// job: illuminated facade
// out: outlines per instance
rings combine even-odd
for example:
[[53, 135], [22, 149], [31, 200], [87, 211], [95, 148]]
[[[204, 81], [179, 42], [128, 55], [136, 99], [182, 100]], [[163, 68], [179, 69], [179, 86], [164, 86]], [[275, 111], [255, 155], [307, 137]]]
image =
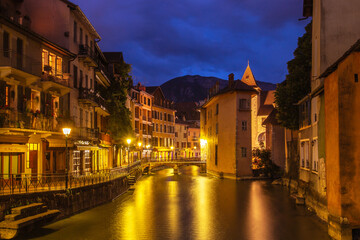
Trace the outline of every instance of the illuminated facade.
[[175, 158], [175, 148], [174, 144], [175, 132], [175, 109], [173, 109], [172, 102], [166, 99], [160, 87], [148, 87], [147, 90], [153, 96], [154, 100], [152, 107], [152, 121], [153, 127], [152, 136], [153, 158], [160, 160], [167, 160]]
[[[150, 146], [152, 143], [152, 116], [153, 96], [147, 92], [146, 87], [139, 83], [139, 84], [134, 87], [130, 90], [130, 95], [133, 102], [133, 114], [132, 123], [134, 128], [136, 139], [134, 140], [134, 144], [138, 150], [134, 154], [136, 159], [144, 157], [150, 157], [151, 152], [150, 150]], [[139, 142], [141, 144], [139, 147]]]
[[175, 140], [175, 158], [184, 158], [186, 157], [187, 143], [187, 131], [188, 125], [187, 123], [182, 121], [176, 120], [175, 125], [174, 142]]
[[210, 99], [201, 106], [200, 137], [201, 155], [207, 155], [207, 172], [221, 177], [236, 178], [252, 177], [252, 152], [253, 148], [266, 147], [266, 128], [261, 124], [273, 110], [273, 90], [264, 91], [260, 88], [253, 75], [249, 65], [248, 65], [241, 80], [234, 81], [234, 74], [229, 74], [229, 85], [223, 89], [219, 89], [218, 82], [210, 91]]
[[[33, 32], [30, 27], [30, 19], [18, 11], [20, 6], [12, 1], [5, 1], [1, 3], [6, 5], [7, 14], [0, 16], [0, 31], [2, 48], [0, 56], [0, 156], [1, 174], [5, 174], [3, 179], [8, 179], [11, 173], [18, 177], [22, 174], [58, 173], [64, 172], [65, 164], [65, 157], [64, 153], [65, 145], [65, 139], [61, 131], [63, 123], [61, 119], [64, 109], [62, 103], [63, 98], [71, 89], [68, 71], [68, 62], [76, 55]], [[56, 150], [52, 148], [55, 143], [60, 145]]]

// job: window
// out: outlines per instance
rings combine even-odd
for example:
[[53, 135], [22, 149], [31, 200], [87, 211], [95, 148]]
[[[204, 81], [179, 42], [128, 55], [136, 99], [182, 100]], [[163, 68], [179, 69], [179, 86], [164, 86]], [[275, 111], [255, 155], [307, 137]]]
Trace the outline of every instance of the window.
[[85, 81], [86, 89], [90, 88], [89, 87], [88, 80], [88, 75], [85, 75]]
[[56, 75], [62, 75], [63, 70], [62, 69], [62, 58], [57, 56], [56, 59]]
[[187, 138], [187, 134], [185, 132], [184, 134], [184, 138]]
[[216, 143], [215, 148], [215, 164], [217, 167], [218, 163], [218, 146]]
[[160, 120], [162, 120], [162, 113], [160, 113]]
[[83, 72], [84, 71], [80, 70], [80, 75], [79, 84], [79, 88], [82, 88], [83, 86]]
[[300, 104], [299, 109], [300, 113], [299, 114], [299, 122], [300, 126], [298, 127], [302, 128], [307, 126], [311, 124], [311, 105], [309, 100], [306, 101]]
[[247, 130], [247, 121], [242, 121], [242, 130], [245, 131]]
[[246, 110], [250, 108], [250, 102], [246, 99], [239, 99], [239, 110]]
[[10, 57], [10, 40], [9, 33], [5, 31], [3, 33], [3, 56], [6, 57]]
[[247, 149], [245, 147], [241, 147], [241, 155], [242, 157], [246, 157], [247, 155]]
[[164, 125], [164, 133], [168, 132], [167, 131], [167, 127], [168, 126]]
[[73, 75], [74, 83], [74, 88], [78, 88], [78, 69], [74, 64], [73, 68], [73, 72], [74, 76]]
[[22, 69], [23, 67], [23, 40], [19, 38], [17, 38], [17, 43], [16, 58], [17, 68], [18, 68]]
[[77, 23], [78, 22], [74, 21], [74, 30], [73, 28], [74, 34], [74, 41], [76, 44], [77, 40]]
[[312, 170], [318, 172], [318, 167], [319, 169], [318, 163], [319, 165], [318, 154], [318, 140], [316, 139], [315, 138], [312, 142], [312, 159], [313, 163]]
[[150, 102], [150, 97], [148, 100], [148, 105], [150, 106], [151, 105]]
[[158, 124], [156, 124], [156, 132], [158, 132]]
[[80, 44], [83, 44], [83, 30], [84, 29], [80, 28]]
[[175, 132], [175, 137], [178, 137], [178, 132]]
[[219, 111], [219, 104], [216, 104], [216, 111], [215, 115], [218, 115]]
[[316, 123], [318, 120], [318, 106], [317, 108], [318, 101], [318, 97], [316, 97], [312, 99], [311, 102], [312, 102], [311, 104], [312, 120], [311, 118], [312, 123]]
[[167, 121], [167, 114], [165, 112], [164, 117], [164, 121]]
[[303, 168], [309, 168], [309, 141], [301, 141], [300, 146], [300, 166]]
[[88, 35], [86, 33], [85, 38], [85, 45], [88, 46]]

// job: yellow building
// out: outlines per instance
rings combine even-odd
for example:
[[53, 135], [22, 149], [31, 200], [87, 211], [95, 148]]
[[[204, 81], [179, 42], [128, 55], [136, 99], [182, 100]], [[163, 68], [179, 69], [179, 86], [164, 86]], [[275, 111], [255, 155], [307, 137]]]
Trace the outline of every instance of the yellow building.
[[[201, 146], [207, 149], [206, 153], [202, 153], [202, 155], [206, 154], [207, 158], [207, 172], [221, 177], [235, 178], [247, 176], [251, 176], [251, 151], [252, 147], [251, 142], [251, 130], [250, 126], [251, 118], [251, 110], [250, 105], [252, 97], [258, 93], [254, 88], [249, 86], [240, 80], [234, 81], [233, 74], [229, 74], [229, 85], [220, 91], [217, 84], [210, 94], [210, 98], [201, 108], [200, 123], [201, 129], [201, 138], [206, 142], [206, 146]], [[244, 129], [240, 128], [244, 124]]]
[[218, 82], [210, 91], [210, 97], [207, 102], [202, 105], [201, 109], [200, 134], [201, 154], [202, 160], [206, 154], [208, 172], [221, 177], [235, 178], [239, 178], [252, 176], [252, 148], [265, 147], [266, 142], [266, 128], [261, 124], [271, 112], [273, 108], [273, 95], [272, 91], [263, 91], [255, 79], [248, 64], [241, 80], [234, 81], [234, 74], [229, 74], [229, 83], [227, 87], [220, 90]]
[[153, 127], [152, 136], [153, 158], [160, 160], [169, 160], [175, 158], [175, 148], [174, 144], [175, 132], [175, 111], [170, 101], [166, 99], [160, 87], [148, 87], [147, 91], [153, 95], [154, 101], [152, 107], [152, 121]]
[[187, 129], [187, 142], [186, 157], [191, 158], [199, 158], [201, 154], [200, 143], [200, 127], [196, 126], [193, 124], [189, 124], [189, 125]]
[[[352, 47], [319, 77], [324, 80], [325, 110], [325, 152], [326, 158], [327, 206], [329, 213], [329, 234], [335, 239], [353, 239], [353, 229], [357, 229], [360, 224], [360, 165], [360, 129], [359, 124], [360, 114], [358, 110], [360, 106], [360, 100], [359, 96], [360, 92], [359, 80], [360, 58], [360, 39]], [[346, 219], [347, 225], [341, 223], [341, 219]]]

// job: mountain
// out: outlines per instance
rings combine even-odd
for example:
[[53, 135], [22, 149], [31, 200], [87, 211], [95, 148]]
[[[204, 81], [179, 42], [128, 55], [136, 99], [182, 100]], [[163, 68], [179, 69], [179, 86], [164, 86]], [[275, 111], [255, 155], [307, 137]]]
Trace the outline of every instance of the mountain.
[[[205, 77], [197, 75], [185, 75], [187, 76], [178, 77], [170, 80], [166, 82], [161, 85], [162, 90], [166, 98], [175, 102], [198, 102], [205, 99], [208, 95], [209, 89], [218, 81], [219, 81], [221, 89], [227, 86], [228, 82], [227, 80], [222, 79], [214, 77]], [[274, 90], [276, 87], [276, 85], [271, 83], [256, 81], [258, 85], [261, 89], [265, 91], [270, 90]]]

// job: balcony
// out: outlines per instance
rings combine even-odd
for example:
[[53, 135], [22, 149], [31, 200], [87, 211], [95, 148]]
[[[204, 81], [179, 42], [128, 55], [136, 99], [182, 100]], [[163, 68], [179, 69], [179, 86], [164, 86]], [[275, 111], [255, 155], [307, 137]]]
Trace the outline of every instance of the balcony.
[[0, 110], [0, 128], [9, 128], [24, 129], [28, 129], [42, 131], [53, 131], [51, 132], [59, 131], [60, 129], [58, 121], [53, 117], [47, 117], [40, 113], [20, 113], [9, 110]]
[[99, 136], [99, 131], [96, 127], [96, 129], [93, 128], [81, 127], [79, 128], [75, 128], [74, 130], [74, 134], [78, 136], [79, 138], [94, 139], [98, 138]]
[[43, 72], [41, 78], [42, 86], [44, 91], [49, 91], [47, 90], [59, 92], [61, 96], [65, 95], [70, 92], [71, 89], [69, 79], [71, 74], [67, 73], [61, 73], [54, 75], [53, 75], [48, 72]]
[[97, 106], [97, 104], [96, 99], [95, 101], [96, 96], [95, 92], [91, 89], [84, 88], [80, 88], [79, 91], [79, 102], [86, 104], [88, 104], [92, 106]]
[[96, 93], [94, 99], [94, 101], [98, 104], [95, 107], [95, 111], [100, 114], [105, 116], [109, 116], [110, 114], [106, 106], [106, 100], [98, 93]]
[[41, 62], [33, 58], [23, 54], [17, 53], [15, 51], [7, 50], [2, 50], [3, 57], [0, 58], [0, 78], [6, 78], [4, 77], [13, 78], [22, 81], [25, 85], [29, 85], [39, 80], [41, 73]]
[[91, 67], [98, 67], [97, 61], [96, 58], [95, 53], [88, 45], [80, 44], [79, 47], [79, 51], [78, 58], [84, 62], [86, 64]]
[[109, 87], [110, 85], [110, 81], [107, 74], [107, 70], [106, 70], [104, 65], [100, 63], [99, 63], [97, 68], [95, 70], [96, 75], [100, 81], [103, 85]]

